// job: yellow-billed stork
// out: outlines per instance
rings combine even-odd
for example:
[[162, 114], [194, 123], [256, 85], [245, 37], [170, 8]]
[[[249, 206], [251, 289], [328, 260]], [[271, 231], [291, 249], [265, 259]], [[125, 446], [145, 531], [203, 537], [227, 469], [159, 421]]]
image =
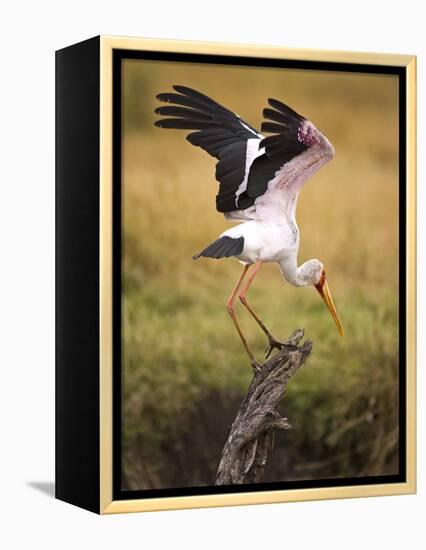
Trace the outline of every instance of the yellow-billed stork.
[[[175, 85], [174, 92], [157, 94], [158, 100], [172, 104], [158, 107], [154, 112], [165, 117], [156, 121], [155, 125], [162, 128], [192, 130], [186, 137], [190, 143], [203, 149], [218, 160], [216, 167], [216, 179], [220, 182], [215, 204], [217, 211], [223, 213], [227, 220], [243, 222], [223, 232], [215, 241], [192, 258], [196, 259], [203, 257], [214, 258], [235, 257], [245, 266], [227, 302], [227, 308], [254, 368], [260, 367], [249, 347], [235, 316], [234, 303], [237, 296], [257, 322], [268, 338], [267, 356], [275, 349], [283, 346], [272, 335], [247, 301], [247, 292], [263, 262], [277, 262], [286, 281], [297, 287], [314, 286], [325, 302], [337, 326], [339, 332], [343, 337], [343, 329], [331, 296], [323, 264], [317, 259], [309, 260], [298, 267], [299, 232], [295, 217], [298, 196], [304, 182], [323, 165], [334, 157], [334, 148], [327, 138], [308, 120], [280, 101], [273, 99], [268, 99], [269, 107], [264, 109], [263, 115], [267, 120], [261, 125], [261, 131], [274, 134], [266, 138], [235, 114], [207, 96], [191, 88]], [[243, 281], [252, 265], [250, 276], [243, 286]]]

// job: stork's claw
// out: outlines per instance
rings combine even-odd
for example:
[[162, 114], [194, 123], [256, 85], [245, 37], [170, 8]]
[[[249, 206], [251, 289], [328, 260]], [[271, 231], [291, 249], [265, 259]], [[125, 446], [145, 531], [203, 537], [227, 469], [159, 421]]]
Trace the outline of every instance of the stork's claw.
[[284, 344], [280, 343], [282, 342], [277, 341], [273, 338], [270, 338], [269, 341], [269, 345], [266, 347], [265, 352], [265, 359], [269, 359], [268, 358], [274, 349], [280, 350]]
[[251, 365], [254, 371], [257, 372], [261, 370], [263, 366], [264, 365], [258, 362], [254, 359], [251, 360]]
[[268, 338], [269, 340], [269, 344], [265, 350], [266, 355], [265, 358], [266, 359], [268, 358], [273, 350], [274, 349], [280, 350], [284, 348], [286, 348], [291, 351], [293, 351], [297, 350], [297, 346], [296, 345], [283, 343], [276, 340], [275, 340], [272, 336]]

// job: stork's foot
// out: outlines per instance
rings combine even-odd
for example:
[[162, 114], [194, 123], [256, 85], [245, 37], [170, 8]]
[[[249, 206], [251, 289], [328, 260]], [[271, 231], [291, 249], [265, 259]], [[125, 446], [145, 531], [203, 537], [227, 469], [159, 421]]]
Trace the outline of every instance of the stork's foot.
[[260, 371], [262, 369], [263, 365], [264, 364], [260, 363], [253, 358], [250, 362], [253, 369], [256, 372]]
[[293, 351], [297, 350], [297, 346], [292, 344], [283, 343], [276, 340], [270, 335], [268, 336], [269, 344], [265, 351], [265, 358], [267, 359], [270, 355], [272, 353], [273, 349], [277, 349], [279, 351], [284, 348], [289, 349], [287, 350]]

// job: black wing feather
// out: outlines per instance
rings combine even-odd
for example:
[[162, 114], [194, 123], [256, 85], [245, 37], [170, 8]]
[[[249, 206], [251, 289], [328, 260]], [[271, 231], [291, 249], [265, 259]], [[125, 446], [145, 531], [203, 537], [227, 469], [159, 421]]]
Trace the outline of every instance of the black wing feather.
[[190, 98], [186, 97], [186, 96], [175, 93], [161, 93], [156, 96], [158, 100], [164, 102], [189, 107], [193, 109], [197, 109], [202, 111], [206, 109], [206, 106], [201, 103], [199, 103]]
[[255, 199], [265, 193], [269, 182], [284, 165], [292, 159], [305, 151], [308, 147], [298, 139], [298, 131], [305, 118], [280, 101], [269, 98], [268, 102], [271, 108], [265, 108], [262, 115], [269, 120], [262, 123], [261, 130], [275, 134], [262, 139], [259, 148], [265, 147], [265, 153], [254, 160], [249, 171], [246, 193], [240, 197], [239, 204], [248, 203], [250, 199]]
[[236, 116], [232, 112], [227, 109], [209, 97], [204, 94], [189, 87], [184, 86], [180, 85], [173, 86], [174, 90], [181, 94], [191, 98], [191, 99], [204, 105], [208, 108], [215, 108], [223, 112], [227, 112], [234, 116]]
[[[265, 120], [262, 125], [262, 131], [274, 134], [265, 138], [231, 111], [200, 92], [185, 86], [175, 85], [174, 92], [157, 94], [157, 98], [161, 101], [173, 105], [160, 107], [155, 110], [157, 114], [168, 117], [155, 121], [157, 127], [190, 130], [195, 130], [187, 135], [187, 139], [190, 143], [203, 149], [218, 160], [216, 167], [216, 178], [219, 182], [219, 189], [216, 198], [216, 209], [224, 213], [248, 208], [254, 204], [256, 198], [266, 192], [269, 182], [286, 163], [306, 150], [308, 146], [300, 141], [298, 131], [305, 118], [287, 105], [275, 99], [268, 99], [269, 106], [263, 110]], [[256, 138], [260, 140], [258, 149], [264, 148], [265, 152], [254, 159], [249, 171], [246, 190], [240, 194], [237, 201], [237, 191], [245, 176], [247, 141]], [[206, 253], [226, 255], [228, 249], [222, 249], [227, 242], [219, 239], [196, 257]]]
[[185, 86], [176, 85], [172, 88], [178, 93], [164, 93], [157, 95], [158, 100], [175, 105], [158, 107], [154, 112], [167, 118], [156, 120], [155, 125], [162, 128], [167, 128], [189, 130], [198, 130], [187, 135], [187, 139], [190, 143], [203, 149], [218, 160], [216, 167], [216, 178], [219, 182], [219, 189], [216, 199], [216, 205], [219, 212], [229, 212], [237, 209], [236, 200], [236, 193], [245, 176], [247, 145], [248, 139], [262, 139], [256, 130], [244, 122], [236, 115], [218, 103], [202, 93]]
[[220, 152], [219, 161], [216, 166], [216, 178], [219, 182], [219, 191], [216, 197], [216, 207], [219, 212], [229, 212], [236, 209], [236, 202], [235, 194], [239, 186], [244, 179], [245, 173], [246, 142], [236, 142], [227, 146]]
[[163, 128], [186, 129], [198, 129], [200, 130], [205, 129], [209, 129], [213, 127], [217, 126], [213, 121], [207, 120], [203, 121], [180, 118], [168, 118], [155, 121], [155, 126]]
[[268, 100], [269, 105], [274, 109], [279, 112], [289, 117], [290, 119], [302, 121], [306, 118], [299, 114], [287, 105], [278, 100], [270, 98]]
[[261, 126], [261, 131], [273, 133], [283, 133], [287, 128], [287, 126], [273, 122], [263, 122]]
[[204, 120], [211, 121], [211, 116], [196, 110], [182, 107], [168, 106], [163, 106], [155, 109], [155, 114], [165, 115], [197, 120]]
[[288, 116], [269, 108], [265, 108], [263, 111], [263, 117], [265, 118], [284, 125], [288, 123]]

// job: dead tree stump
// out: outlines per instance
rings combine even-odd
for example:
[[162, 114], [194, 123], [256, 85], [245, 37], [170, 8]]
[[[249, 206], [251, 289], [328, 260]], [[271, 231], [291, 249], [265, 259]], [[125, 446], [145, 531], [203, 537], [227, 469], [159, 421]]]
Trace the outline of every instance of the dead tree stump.
[[264, 363], [261, 369], [255, 372], [246, 396], [231, 427], [227, 441], [223, 449], [221, 459], [216, 477], [216, 485], [244, 484], [259, 482], [263, 475], [269, 453], [272, 449], [274, 434], [274, 429], [291, 429], [288, 419], [281, 417], [277, 409], [279, 403], [285, 392], [289, 380], [310, 355], [312, 348], [312, 344], [308, 339], [301, 347], [299, 344], [304, 334], [303, 330], [296, 330], [283, 345], [278, 353]]

